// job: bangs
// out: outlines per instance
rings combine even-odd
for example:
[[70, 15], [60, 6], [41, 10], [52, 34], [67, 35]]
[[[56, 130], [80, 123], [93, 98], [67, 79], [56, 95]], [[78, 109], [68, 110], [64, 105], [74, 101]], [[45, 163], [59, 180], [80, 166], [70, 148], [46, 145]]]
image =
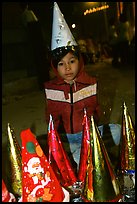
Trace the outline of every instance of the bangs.
[[58, 62], [61, 61], [61, 60], [66, 54], [70, 52], [79, 59], [80, 55], [79, 51], [79, 47], [77, 46], [63, 46], [65, 47], [61, 47], [54, 49], [56, 50], [51, 51], [51, 57], [52, 63], [55, 68], [57, 68]]

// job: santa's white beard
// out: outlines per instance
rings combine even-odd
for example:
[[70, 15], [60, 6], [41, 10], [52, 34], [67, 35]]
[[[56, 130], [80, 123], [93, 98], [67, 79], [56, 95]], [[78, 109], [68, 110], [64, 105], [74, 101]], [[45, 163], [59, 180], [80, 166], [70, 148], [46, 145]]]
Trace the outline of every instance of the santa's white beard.
[[39, 167], [31, 168], [33, 167], [29, 168], [28, 167], [28, 171], [31, 175], [32, 174], [44, 173], [44, 171], [42, 167], [40, 165]]

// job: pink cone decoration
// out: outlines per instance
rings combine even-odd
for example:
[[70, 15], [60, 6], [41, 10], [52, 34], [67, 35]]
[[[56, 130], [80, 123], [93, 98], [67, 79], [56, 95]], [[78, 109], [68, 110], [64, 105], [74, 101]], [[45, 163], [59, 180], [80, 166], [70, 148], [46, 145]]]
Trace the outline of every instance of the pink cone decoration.
[[51, 114], [50, 116], [49, 127], [48, 131], [48, 135], [49, 153], [49, 161], [51, 164], [52, 166], [52, 161], [54, 162], [51, 157], [51, 155], [54, 159], [60, 172], [62, 179], [62, 185], [66, 187], [72, 186], [77, 180], [77, 179], [73, 170], [72, 166], [68, 157], [64, 149], [58, 134], [56, 130], [54, 128], [53, 120]]
[[16, 202], [15, 196], [13, 194], [9, 192], [3, 179], [2, 180], [2, 202]]
[[62, 202], [64, 198], [64, 193], [62, 188], [58, 180], [55, 175], [53, 170], [49, 163], [33, 133], [32, 133], [30, 129], [26, 129], [21, 132], [22, 148], [22, 185], [23, 191], [22, 198], [22, 202]]
[[[110, 160], [106, 150], [105, 146], [101, 137], [98, 129], [94, 122], [93, 116], [91, 116], [91, 125], [90, 134], [91, 138], [90, 139], [90, 148], [92, 148], [92, 161], [91, 158], [87, 158], [87, 161], [89, 161], [89, 168], [87, 170], [85, 184], [83, 191], [83, 195], [86, 201], [97, 202], [118, 202], [122, 197], [119, 186], [118, 180], [117, 180]], [[91, 190], [91, 183], [93, 186], [93, 193]], [[92, 164], [90, 164], [91, 161]]]
[[84, 109], [84, 116], [82, 126], [83, 124], [83, 130], [82, 141], [81, 150], [80, 157], [80, 161], [78, 175], [78, 180], [84, 183], [87, 169], [88, 164], [87, 162], [88, 154], [91, 150], [91, 148], [89, 148], [90, 144], [90, 121], [88, 121], [86, 109]]

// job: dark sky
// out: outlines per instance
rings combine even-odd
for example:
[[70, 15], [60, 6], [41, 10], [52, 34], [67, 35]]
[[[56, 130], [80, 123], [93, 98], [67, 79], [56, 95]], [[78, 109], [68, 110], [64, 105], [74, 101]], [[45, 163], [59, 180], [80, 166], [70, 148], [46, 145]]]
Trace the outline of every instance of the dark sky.
[[[29, 8], [33, 10], [36, 15], [40, 20], [44, 28], [49, 34], [50, 37], [51, 35], [53, 13], [53, 2], [43, 2], [39, 3], [35, 2], [31, 2], [30, 4], [29, 2]], [[81, 15], [82, 17], [84, 9], [83, 4], [83, 2], [57, 2], [60, 9], [67, 23], [71, 30], [71, 27], [72, 23], [76, 23], [77, 25], [81, 22], [80, 17]]]
[[[103, 34], [105, 37], [104, 16], [103, 11], [97, 12], [84, 16], [83, 14], [86, 9], [92, 8], [92, 3], [103, 3], [101, 2], [57, 2], [60, 9], [63, 14], [66, 21], [73, 34], [79, 37], [87, 37], [87, 35], [93, 35], [100, 40], [103, 39]], [[46, 38], [49, 38], [48, 41], [50, 40], [52, 27], [53, 7], [53, 3], [55, 2], [28, 2], [29, 8], [32, 9], [41, 22], [44, 29], [45, 30]], [[19, 2], [4, 2], [2, 5], [2, 28], [5, 29], [9, 29], [18, 28], [19, 24], [21, 12], [19, 5]], [[111, 2], [112, 6], [106, 11], [107, 13], [107, 20], [109, 20], [110, 16], [114, 16], [116, 12], [116, 5], [115, 7], [116, 2]], [[76, 24], [76, 28], [72, 30], [71, 26], [73, 22], [74, 23]]]
[[[65, 20], [69, 23], [73, 22], [76, 18], [77, 17], [80, 15], [82, 15], [83, 11], [82, 10], [82, 6], [83, 2], [58, 2], [58, 5], [60, 9], [64, 16]], [[37, 3], [36, 2], [34, 3], [30, 2], [32, 3], [29, 3], [29, 7], [40, 17], [42, 21], [47, 20], [50, 22], [51, 22], [53, 11], [53, 2]]]

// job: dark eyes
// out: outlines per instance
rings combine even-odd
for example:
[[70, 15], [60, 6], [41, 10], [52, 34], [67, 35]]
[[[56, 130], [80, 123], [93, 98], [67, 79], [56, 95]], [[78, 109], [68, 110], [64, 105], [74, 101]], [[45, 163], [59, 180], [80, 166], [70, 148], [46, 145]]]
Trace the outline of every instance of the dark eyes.
[[75, 59], [73, 59], [69, 61], [71, 62], [69, 63], [74, 63], [75, 61]]
[[63, 62], [59, 62], [58, 65], [59, 66], [63, 66]]
[[[77, 60], [75, 58], [73, 59], [71, 59], [68, 63], [68, 64], [72, 64]], [[65, 62], [60, 62], [59, 61], [58, 66], [62, 66], [66, 64]]]

